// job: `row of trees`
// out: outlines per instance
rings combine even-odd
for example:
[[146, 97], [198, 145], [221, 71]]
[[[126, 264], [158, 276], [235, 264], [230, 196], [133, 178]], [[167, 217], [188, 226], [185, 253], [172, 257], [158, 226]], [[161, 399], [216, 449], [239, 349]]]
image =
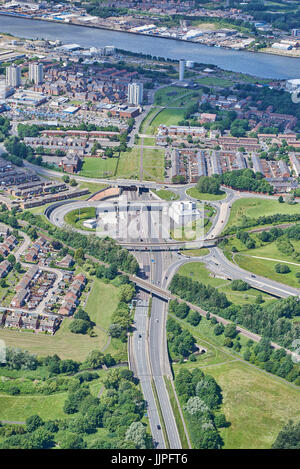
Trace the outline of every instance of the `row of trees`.
[[273, 194], [274, 190], [272, 186], [267, 182], [262, 173], [255, 173], [250, 169], [245, 169], [241, 170], [233, 171], [226, 172], [221, 175], [215, 176], [220, 184], [228, 186], [234, 189], [247, 191], [258, 192], [264, 193]]
[[[116, 265], [121, 269], [132, 274], [137, 273], [139, 268], [137, 260], [125, 249], [118, 245], [115, 241], [110, 238], [99, 238], [93, 235], [89, 236], [84, 235], [71, 230], [62, 229], [57, 227], [49, 227], [49, 225], [40, 215], [35, 215], [28, 211], [25, 211], [18, 216], [23, 220], [27, 221], [29, 225], [38, 227], [47, 231], [49, 235], [76, 250], [81, 247], [85, 253], [90, 255], [103, 262]], [[2, 214], [0, 212], [0, 219], [1, 221]]]
[[216, 178], [212, 177], [205, 176], [201, 176], [198, 181], [196, 185], [197, 190], [202, 193], [216, 194], [220, 194], [220, 184], [218, 180]]
[[219, 409], [222, 402], [222, 393], [220, 387], [212, 376], [204, 374], [200, 369], [194, 369], [191, 371], [181, 368], [175, 379], [175, 386], [180, 399], [185, 404], [183, 405], [185, 416], [194, 449], [220, 449], [224, 444], [219, 432], [219, 428], [229, 426], [224, 415], [220, 413], [216, 413]]
[[189, 357], [192, 353], [196, 351], [196, 347], [195, 346], [196, 340], [188, 330], [184, 329], [179, 325], [177, 321], [171, 318], [168, 318], [166, 327], [167, 333], [168, 348], [172, 359], [178, 360]]
[[252, 218], [245, 216], [241, 216], [239, 225], [234, 225], [230, 227], [225, 230], [225, 234], [235, 234], [238, 230], [243, 229], [249, 228], [262, 225], [270, 225], [274, 224], [274, 225], [282, 223], [296, 222], [300, 221], [300, 213], [288, 214], [279, 213], [272, 215], [261, 216], [257, 218]]
[[229, 302], [225, 294], [219, 292], [211, 286], [207, 286], [183, 276], [176, 274], [173, 278], [170, 287], [170, 291], [182, 298], [212, 312], [243, 326], [247, 329], [258, 334], [269, 337], [275, 342], [287, 348], [291, 348], [292, 344], [295, 339], [300, 339], [300, 328], [298, 324], [292, 322], [290, 319], [296, 316], [300, 315], [300, 303], [296, 297], [290, 297], [276, 301], [278, 302], [263, 305], [257, 304], [234, 305]]
[[[74, 379], [69, 389], [67, 398], [64, 404], [64, 413], [74, 416], [65, 419], [45, 421], [37, 415], [33, 415], [26, 420], [26, 426], [0, 425], [0, 434], [6, 437], [0, 445], [0, 449], [43, 449], [57, 447], [64, 449], [82, 449], [86, 448], [97, 449], [143, 449], [152, 447], [152, 441], [144, 425], [141, 421], [145, 410], [145, 403], [137, 382], [133, 377], [133, 373], [126, 369], [115, 369], [107, 372], [104, 382], [105, 389], [100, 399], [91, 394], [87, 380]], [[86, 436], [96, 432], [98, 428], [106, 428], [110, 434], [110, 438], [95, 438], [91, 443], [87, 443]]]

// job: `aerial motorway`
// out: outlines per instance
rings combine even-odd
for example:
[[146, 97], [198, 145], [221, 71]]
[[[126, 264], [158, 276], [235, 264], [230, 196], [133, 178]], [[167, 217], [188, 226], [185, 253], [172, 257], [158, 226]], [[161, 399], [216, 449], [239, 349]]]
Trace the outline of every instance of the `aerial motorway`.
[[[171, 299], [182, 300], [170, 292], [168, 286], [179, 267], [188, 262], [198, 262], [199, 258], [190, 254], [186, 256], [180, 251], [181, 243], [176, 242], [168, 244], [165, 239], [160, 238], [154, 223], [152, 227], [154, 235], [151, 239], [147, 237], [145, 226], [141, 226], [140, 238], [135, 241], [123, 243], [124, 247], [129, 248], [138, 260], [141, 271], [139, 275], [129, 275], [130, 280], [134, 282], [140, 292], [140, 300], [134, 320], [134, 331], [130, 353], [129, 362], [140, 380], [143, 392], [148, 405], [148, 416], [153, 439], [157, 448], [161, 449], [166, 448], [176, 449], [182, 447], [178, 431], [178, 427], [170, 401], [165, 380], [173, 378], [169, 360], [166, 333], [167, 305]], [[224, 278], [233, 280], [242, 279], [255, 289], [272, 295], [277, 298], [286, 298], [290, 296], [299, 296], [299, 289], [251, 273], [228, 260], [215, 242], [220, 236], [229, 218], [232, 203], [240, 198], [241, 194], [225, 187], [227, 195], [225, 199], [213, 203], [217, 212], [210, 228], [201, 241], [201, 246], [208, 247], [209, 253], [200, 259], [211, 272]], [[65, 227], [65, 215], [70, 211], [81, 207], [98, 206], [100, 202], [81, 201], [54, 204], [53, 210], [48, 208], [46, 213], [51, 223], [61, 228]], [[128, 191], [129, 200], [133, 203], [140, 199], [150, 203], [151, 199], [149, 192], [140, 193], [139, 188], [142, 183], [138, 181], [113, 181], [126, 191], [126, 182], [131, 188], [134, 184], [137, 189]], [[261, 336], [237, 325], [238, 333], [256, 342], [260, 341]], [[172, 191], [177, 191], [180, 200], [186, 199], [186, 186], [172, 187]], [[186, 302], [192, 309], [197, 311], [206, 318], [207, 311], [194, 304]], [[213, 315], [219, 323], [226, 325], [229, 321], [217, 315]], [[153, 188], [153, 183], [143, 183], [143, 187]], [[277, 343], [271, 343], [275, 349], [281, 348]], [[298, 355], [287, 349], [288, 354]], [[78, 230], [82, 233], [91, 234], [83, 230]], [[155, 249], [155, 247], [163, 247], [166, 249]], [[161, 187], [156, 183], [154, 187]], [[47, 169], [45, 174], [49, 174]]]

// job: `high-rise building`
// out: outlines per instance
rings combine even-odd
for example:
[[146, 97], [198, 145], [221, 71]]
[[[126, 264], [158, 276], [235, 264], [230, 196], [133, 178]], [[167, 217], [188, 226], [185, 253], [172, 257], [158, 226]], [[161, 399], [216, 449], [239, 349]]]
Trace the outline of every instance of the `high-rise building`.
[[39, 63], [33, 63], [29, 64], [29, 80], [35, 84], [41, 84], [43, 81], [43, 65]]
[[142, 103], [143, 101], [143, 84], [141, 83], [129, 83], [128, 86], [128, 103], [131, 104], [138, 105]]
[[179, 66], [179, 81], [183, 81], [184, 79], [184, 73], [185, 65], [186, 63], [184, 59], [180, 59]]
[[14, 64], [12, 65], [7, 67], [6, 70], [6, 85], [14, 87], [17, 87], [21, 85], [21, 67]]

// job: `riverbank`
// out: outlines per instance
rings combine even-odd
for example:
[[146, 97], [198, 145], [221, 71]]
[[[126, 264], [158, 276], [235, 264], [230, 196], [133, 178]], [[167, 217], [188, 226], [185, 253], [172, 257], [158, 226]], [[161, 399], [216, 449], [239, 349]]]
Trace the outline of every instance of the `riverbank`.
[[145, 33], [141, 32], [137, 32], [108, 27], [102, 25], [88, 24], [74, 21], [69, 23], [55, 19], [50, 19], [25, 15], [18, 14], [0, 11], [0, 16], [4, 16], [12, 18], [17, 18], [35, 21], [41, 21], [49, 23], [55, 23], [64, 25], [75, 26], [83, 28], [87, 28], [107, 31], [111, 31], [124, 34], [130, 34], [135, 36], [139, 36], [156, 38], [194, 44], [201, 46], [210, 48], [210, 49], [215, 47], [224, 50], [232, 51], [245, 52], [274, 55], [287, 58], [300, 58], [300, 51], [293, 52], [268, 48], [255, 51], [248, 49], [239, 49], [221, 46], [214, 46], [191, 40], [178, 38], [177, 37], [158, 35], [160, 34], [154, 34], [150, 32]]
[[59, 40], [65, 43], [77, 43], [84, 48], [96, 47], [101, 48], [108, 45], [113, 45], [118, 49], [125, 49], [129, 52], [168, 59], [177, 61], [183, 57], [187, 60], [203, 64], [209, 67], [216, 66], [223, 70], [273, 80], [283, 80], [295, 78], [299, 78], [299, 59], [263, 53], [257, 54], [246, 51], [237, 51], [205, 46], [200, 44], [185, 41], [171, 40], [164, 38], [140, 35], [138, 39], [136, 34], [130, 34], [109, 29], [104, 30], [97, 28], [78, 25], [67, 23], [34, 20], [0, 15], [0, 31], [20, 38], [36, 40], [38, 38], [52, 41]]

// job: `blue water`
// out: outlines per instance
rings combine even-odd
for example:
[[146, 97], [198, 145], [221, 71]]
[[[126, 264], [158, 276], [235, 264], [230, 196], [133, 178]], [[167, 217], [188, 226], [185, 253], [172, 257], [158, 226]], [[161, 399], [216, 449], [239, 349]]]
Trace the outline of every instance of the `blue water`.
[[226, 70], [230, 70], [268, 78], [281, 79], [300, 78], [300, 58], [291, 58], [266, 54], [237, 51], [205, 46], [198, 44], [155, 37], [136, 35], [108, 30], [94, 29], [65, 24], [53, 23], [42, 21], [34, 21], [29, 19], [0, 16], [0, 32], [12, 34], [19, 37], [36, 39], [40, 38], [54, 40], [58, 39], [66, 43], [77, 43], [85, 47], [102, 47], [106, 45], [113, 45], [121, 49], [174, 59], [182, 58], [202, 63], [217, 65]]

